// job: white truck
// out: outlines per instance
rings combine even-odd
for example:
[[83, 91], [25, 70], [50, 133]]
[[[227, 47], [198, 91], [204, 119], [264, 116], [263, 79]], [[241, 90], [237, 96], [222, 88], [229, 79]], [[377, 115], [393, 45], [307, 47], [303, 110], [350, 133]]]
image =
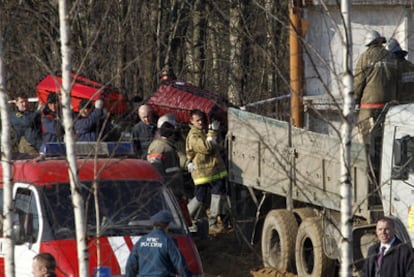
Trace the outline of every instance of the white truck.
[[[341, 13], [336, 1], [304, 1], [302, 19], [307, 22], [307, 30], [303, 37], [303, 61], [304, 68], [303, 101], [305, 109], [304, 128], [291, 127], [290, 123], [236, 109], [228, 109], [228, 147], [229, 177], [233, 214], [236, 218], [236, 228], [254, 244], [260, 237], [264, 265], [296, 273], [300, 276], [337, 276], [340, 256], [340, 144], [339, 131], [342, 102], [340, 78], [337, 72], [342, 72], [342, 31]], [[410, 245], [414, 239], [414, 124], [411, 120], [414, 115], [414, 104], [386, 106], [373, 131], [371, 147], [367, 153], [363, 144], [353, 141], [351, 159], [353, 193], [352, 206], [353, 216], [354, 274], [359, 274], [368, 247], [376, 238], [374, 233], [376, 219], [383, 215], [395, 217], [398, 237]], [[414, 43], [414, 37], [408, 32], [413, 29], [413, 9], [408, 8], [408, 1], [352, 1], [351, 16], [351, 26], [353, 37], [353, 61], [355, 66], [358, 57], [365, 49], [363, 42], [364, 36], [368, 30], [377, 30], [387, 38], [394, 37], [399, 41], [403, 49], [409, 49]]]

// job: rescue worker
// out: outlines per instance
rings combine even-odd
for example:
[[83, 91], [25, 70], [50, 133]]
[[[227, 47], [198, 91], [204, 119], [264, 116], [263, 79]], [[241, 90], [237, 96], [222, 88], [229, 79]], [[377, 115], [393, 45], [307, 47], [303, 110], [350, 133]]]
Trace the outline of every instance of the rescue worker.
[[168, 235], [167, 232], [168, 225], [173, 221], [173, 217], [170, 211], [166, 210], [161, 210], [161, 211], [152, 216], [151, 219], [154, 229], [146, 235], [142, 236], [134, 246], [128, 258], [126, 266], [126, 277], [147, 276], [192, 276], [192, 275], [188, 268], [185, 260], [175, 240]]
[[56, 261], [54, 257], [49, 253], [45, 252], [37, 254], [33, 259], [32, 266], [32, 271], [33, 277], [55, 277], [57, 276], [56, 271]]
[[138, 109], [138, 115], [141, 121], [134, 125], [131, 131], [134, 143], [135, 149], [139, 158], [146, 159], [149, 144], [151, 143], [155, 135], [156, 130], [155, 119], [155, 115], [153, 109], [149, 105], [143, 104]]
[[367, 49], [360, 57], [356, 64], [354, 86], [355, 84], [355, 104], [359, 105], [358, 126], [362, 135], [362, 139], [365, 144], [369, 144], [369, 132], [386, 103], [395, 100], [397, 95], [398, 69], [398, 63], [396, 59], [390, 52], [385, 49], [383, 45], [386, 41], [384, 37], [380, 35], [377, 31], [372, 30], [367, 32], [365, 39], [365, 45]]
[[43, 144], [51, 142], [63, 142], [64, 131], [60, 115], [59, 114], [59, 97], [57, 93], [50, 93], [48, 96], [45, 108], [44, 107], [41, 119], [42, 127], [42, 140]]
[[414, 64], [407, 60], [406, 57], [408, 53], [407, 51], [403, 50], [397, 40], [393, 38], [391, 38], [386, 46], [386, 49], [395, 55], [398, 61], [399, 77], [399, 83], [397, 97], [398, 102], [402, 104], [406, 103], [410, 103], [414, 102]]
[[176, 143], [175, 139], [177, 130], [176, 127], [177, 123], [174, 114], [165, 114], [158, 119], [157, 124], [158, 134], [149, 146], [148, 150], [147, 159], [158, 171], [164, 178], [167, 185], [173, 192], [179, 204], [185, 218], [187, 225], [191, 226], [192, 222], [187, 209], [187, 204], [184, 195], [184, 181], [182, 168], [186, 168], [187, 162], [185, 154], [177, 150], [175, 143]]
[[99, 121], [104, 118], [103, 100], [99, 99], [95, 101], [95, 109], [92, 110], [92, 103], [87, 99], [82, 99], [79, 105], [79, 117], [75, 120], [74, 125], [75, 134], [78, 141], [97, 141], [99, 133]]
[[208, 202], [208, 194], [210, 189], [211, 196], [209, 213], [209, 233], [221, 232], [222, 230], [217, 224], [219, 215], [226, 201], [226, 188], [225, 179], [227, 172], [224, 162], [220, 155], [220, 147], [217, 141], [220, 122], [214, 120], [210, 125], [207, 133], [205, 129], [205, 114], [201, 110], [195, 109], [190, 112], [190, 129], [186, 139], [186, 154], [189, 161], [187, 168], [191, 175], [195, 186], [194, 193], [194, 197], [188, 204], [188, 209], [191, 216], [195, 215], [198, 210]]
[[38, 109], [34, 111], [29, 110], [29, 103], [27, 98], [23, 96], [18, 96], [14, 102], [16, 106], [17, 110], [11, 114], [11, 124], [13, 128], [16, 133], [16, 137], [18, 145], [18, 152], [23, 153], [33, 154], [37, 154], [42, 141], [41, 136], [41, 110], [42, 106], [40, 104]]
[[174, 139], [175, 135], [176, 122], [174, 116], [171, 114], [166, 114], [159, 118], [157, 124], [158, 134], [148, 147], [147, 160], [153, 165], [154, 165], [163, 177], [178, 199], [182, 197], [184, 192], [183, 181], [182, 168], [186, 168], [185, 153], [179, 153], [176, 148]]

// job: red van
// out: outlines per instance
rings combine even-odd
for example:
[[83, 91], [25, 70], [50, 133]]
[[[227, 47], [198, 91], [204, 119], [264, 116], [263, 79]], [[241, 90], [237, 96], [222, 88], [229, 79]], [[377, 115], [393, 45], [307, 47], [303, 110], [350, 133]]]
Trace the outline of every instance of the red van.
[[[123, 276], [127, 259], [134, 244], [141, 236], [149, 232], [152, 228], [150, 216], [163, 209], [169, 209], [175, 217], [169, 228], [169, 232], [176, 240], [194, 276], [203, 276], [203, 270], [198, 252], [186, 226], [179, 207], [172, 192], [163, 184], [160, 175], [147, 161], [123, 157], [101, 157], [93, 160], [93, 152], [90, 156], [79, 158], [77, 162], [81, 184], [80, 190], [85, 204], [89, 258], [89, 273], [92, 277], [98, 266], [110, 268], [111, 276]], [[31, 276], [31, 267], [32, 259], [38, 252], [50, 252], [56, 259], [58, 267], [58, 276], [79, 276], [75, 232], [74, 214], [72, 205], [67, 162], [64, 157], [49, 157], [40, 161], [29, 159], [13, 161], [12, 168], [14, 185], [13, 190], [13, 199], [16, 203], [13, 218], [13, 235], [15, 239], [15, 257], [16, 277]], [[109, 143], [101, 143], [99, 149], [110, 156], [113, 152]], [[4, 276], [4, 253], [0, 252], [0, 276]], [[94, 179], [98, 190], [96, 206], [93, 191]], [[82, 150], [90, 151], [94, 146], [87, 147], [88, 143], [80, 143]], [[3, 189], [0, 185], [0, 199], [3, 200]], [[1, 246], [3, 242], [0, 238], [0, 251], [4, 251]]]

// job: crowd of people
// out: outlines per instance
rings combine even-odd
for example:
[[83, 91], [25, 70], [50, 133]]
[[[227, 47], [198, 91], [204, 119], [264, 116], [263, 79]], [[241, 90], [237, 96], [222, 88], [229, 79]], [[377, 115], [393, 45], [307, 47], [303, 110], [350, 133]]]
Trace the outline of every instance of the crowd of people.
[[[208, 218], [209, 232], [214, 233], [222, 232], [230, 228], [228, 215], [227, 192], [225, 179], [227, 172], [225, 164], [221, 155], [224, 143], [220, 140], [219, 133], [220, 123], [214, 120], [208, 125], [206, 114], [197, 108], [190, 112], [188, 128], [183, 129], [177, 121], [174, 114], [168, 113], [158, 118], [150, 106], [143, 105], [138, 108], [138, 114], [141, 120], [132, 129], [132, 134], [137, 152], [139, 157], [146, 159], [157, 168], [177, 198], [189, 226], [195, 227], [203, 218]], [[187, 171], [191, 176], [190, 184], [193, 189], [189, 191], [185, 184], [190, 183], [185, 180]]]
[[[166, 185], [170, 187], [177, 199], [187, 220], [188, 225], [195, 229], [200, 220], [207, 219], [210, 231], [216, 233], [223, 230], [218, 224], [218, 219], [223, 219], [225, 230], [229, 227], [226, 184], [225, 179], [227, 172], [222, 155], [223, 143], [219, 136], [220, 123], [214, 119], [209, 125], [206, 114], [202, 111], [197, 109], [191, 111], [188, 116], [190, 124], [177, 123], [174, 113], [166, 114], [159, 117], [149, 105], [142, 104], [136, 110], [139, 121], [129, 127], [137, 158], [146, 159], [155, 167], [164, 178]], [[60, 99], [58, 93], [50, 93], [44, 106], [40, 104], [36, 110], [30, 110], [28, 99], [23, 96], [19, 96], [14, 100], [15, 108], [11, 116], [11, 123], [14, 133], [15, 148], [17, 152], [28, 154], [38, 154], [42, 151], [41, 146], [49, 142], [64, 142], [64, 131], [60, 110]], [[106, 131], [104, 122], [106, 114], [102, 100], [91, 101], [83, 98], [78, 105], [79, 112], [74, 113], [74, 136], [77, 141], [98, 141]]]
[[[137, 159], [145, 159], [156, 168], [177, 199], [188, 226], [196, 230], [204, 238], [212, 233], [228, 231], [230, 227], [227, 201], [227, 191], [225, 179], [227, 172], [222, 155], [223, 142], [219, 135], [220, 125], [219, 121], [213, 120], [208, 124], [207, 116], [203, 111], [196, 109], [189, 113], [189, 124], [178, 123], [174, 114], [168, 113], [159, 117], [149, 105], [144, 104], [135, 109], [140, 120], [130, 127], [133, 142]], [[59, 95], [55, 93], [50, 93], [44, 106], [39, 104], [36, 110], [30, 110], [28, 99], [23, 96], [18, 96], [14, 102], [15, 108], [11, 115], [11, 124], [15, 134], [16, 151], [28, 154], [39, 154], [43, 144], [51, 142], [64, 142], [64, 136]], [[152, 216], [154, 230], [147, 235], [142, 237], [135, 245], [126, 264], [126, 270], [127, 276], [137, 276], [137, 272], [155, 272], [171, 274], [179, 273], [183, 276], [191, 276], [185, 261], [176, 243], [167, 233], [167, 228], [172, 219], [171, 215], [168, 210], [164, 210]], [[85, 99], [79, 102], [78, 108], [79, 112], [74, 114], [74, 131], [75, 139], [79, 141], [98, 141], [104, 128], [101, 123], [105, 116], [102, 99], [92, 102]], [[39, 253], [33, 260], [33, 276], [55, 276], [56, 262], [50, 253]], [[145, 240], [162, 241], [160, 249], [146, 246]], [[198, 230], [200, 222], [208, 222], [206, 229]], [[219, 224], [219, 219], [222, 219], [223, 225]], [[145, 262], [151, 259], [151, 263]]]
[[[50, 93], [47, 98], [45, 105], [39, 103], [36, 110], [31, 110], [27, 97], [20, 95], [11, 103], [15, 103], [15, 110], [11, 113], [12, 141], [12, 147], [14, 152], [26, 154], [39, 154], [41, 151], [41, 146], [47, 143], [54, 142], [64, 142], [64, 129], [62, 120], [59, 95], [56, 93]], [[103, 107], [103, 99], [96, 100], [93, 106], [91, 101], [84, 99], [80, 101], [78, 113], [73, 112], [74, 122], [74, 133], [76, 141], [96, 141], [101, 129], [104, 129], [105, 111]]]

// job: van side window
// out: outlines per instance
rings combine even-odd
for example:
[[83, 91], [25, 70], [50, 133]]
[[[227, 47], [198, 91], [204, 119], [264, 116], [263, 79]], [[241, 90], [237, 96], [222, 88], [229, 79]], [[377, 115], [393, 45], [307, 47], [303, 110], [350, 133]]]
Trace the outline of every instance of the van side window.
[[28, 189], [18, 188], [16, 193], [15, 200], [15, 207], [19, 214], [21, 219], [28, 218], [26, 219], [31, 219], [25, 222], [20, 222], [20, 224], [25, 224], [26, 232], [30, 237], [26, 239], [30, 242], [33, 242], [37, 241], [39, 232], [39, 219], [37, 205], [32, 191]]

